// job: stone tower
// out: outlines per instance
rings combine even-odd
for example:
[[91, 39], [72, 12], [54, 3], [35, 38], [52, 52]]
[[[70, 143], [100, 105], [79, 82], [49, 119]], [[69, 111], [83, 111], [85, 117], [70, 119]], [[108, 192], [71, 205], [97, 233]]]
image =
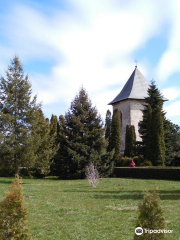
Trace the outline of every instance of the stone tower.
[[133, 125], [135, 126], [136, 138], [137, 141], [141, 141], [141, 138], [138, 131], [138, 124], [142, 119], [142, 111], [144, 107], [143, 105], [144, 103], [144, 98], [148, 96], [147, 91], [149, 87], [149, 85], [147, 81], [138, 69], [136, 66], [135, 69], [126, 83], [120, 93], [116, 96], [114, 100], [108, 104], [113, 106], [113, 110], [116, 108], [118, 108], [120, 112], [121, 124], [121, 152], [124, 152], [125, 148], [125, 139], [126, 125]]

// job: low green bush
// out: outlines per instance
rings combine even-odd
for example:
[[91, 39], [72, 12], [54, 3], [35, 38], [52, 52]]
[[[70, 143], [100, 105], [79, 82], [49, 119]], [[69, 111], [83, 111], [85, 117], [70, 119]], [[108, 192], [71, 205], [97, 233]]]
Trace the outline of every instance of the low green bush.
[[147, 160], [146, 160], [139, 165], [141, 166], [153, 166], [151, 161]]

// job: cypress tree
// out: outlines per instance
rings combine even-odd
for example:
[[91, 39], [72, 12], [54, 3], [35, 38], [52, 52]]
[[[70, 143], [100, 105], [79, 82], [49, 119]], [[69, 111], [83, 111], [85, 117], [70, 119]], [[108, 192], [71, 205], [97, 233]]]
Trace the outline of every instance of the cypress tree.
[[69, 169], [68, 170], [70, 175], [75, 178], [80, 178], [85, 177], [85, 166], [91, 161], [97, 166], [98, 170], [101, 174], [105, 173], [111, 165], [111, 160], [110, 154], [106, 153], [107, 142], [104, 137], [104, 131], [102, 121], [100, 116], [97, 111], [95, 107], [93, 107], [87, 93], [84, 88], [81, 88], [78, 94], [73, 101], [69, 110], [65, 115], [65, 132], [67, 144], [67, 148]]
[[121, 139], [121, 129], [120, 114], [119, 110], [116, 108], [115, 110], [114, 108], [112, 119], [112, 139], [111, 141], [112, 145], [112, 149], [114, 149], [114, 153], [113, 160], [115, 164], [120, 160], [120, 155]]
[[153, 150], [152, 141], [153, 143], [152, 134], [152, 110], [151, 106], [148, 106], [147, 115], [147, 123], [146, 138], [146, 158], [151, 161], [153, 161]]
[[112, 123], [111, 114], [110, 110], [107, 110], [105, 122], [105, 139], [109, 140], [108, 141], [107, 152], [108, 150], [108, 152], [112, 150], [111, 143], [111, 125]]
[[37, 112], [36, 110], [36, 120], [34, 125], [33, 123], [32, 135], [34, 140], [34, 144], [36, 148], [35, 153], [35, 163], [34, 167], [35, 167], [37, 172], [43, 175], [46, 175], [50, 170], [50, 160], [52, 157], [56, 152], [56, 148], [54, 145], [54, 136], [53, 138], [50, 134], [50, 129], [49, 120], [47, 119], [45, 119], [44, 115], [41, 109], [40, 108]]
[[160, 106], [159, 106], [153, 111], [152, 116], [152, 140], [151, 144], [152, 148], [152, 160], [154, 165], [164, 165], [165, 163], [165, 149], [164, 134], [163, 117], [162, 112]]
[[1, 203], [0, 201], [0, 239], [3, 240], [9, 240], [13, 239], [24, 240], [30, 240], [30, 236], [27, 223], [27, 211], [25, 206], [24, 205], [23, 195], [22, 190], [21, 184], [17, 175], [15, 179], [13, 182], [9, 187], [9, 191], [7, 192], [5, 197]]
[[18, 57], [16, 55], [12, 60], [6, 72], [6, 78], [1, 77], [0, 82], [0, 131], [1, 133], [0, 150], [1, 167], [10, 168], [14, 169], [15, 173], [18, 174], [20, 167], [32, 166], [34, 163], [34, 146], [32, 142], [31, 132], [36, 110], [41, 106], [36, 104], [36, 96], [31, 101], [31, 94], [32, 92], [30, 83], [28, 79], [28, 75], [24, 76], [23, 68]]
[[130, 145], [129, 147], [130, 140], [130, 125], [126, 125], [125, 141], [125, 147], [124, 156], [130, 157]]
[[57, 117], [57, 116], [52, 114], [50, 121], [50, 137], [52, 141], [52, 146], [55, 152], [54, 153], [52, 156], [51, 161], [50, 159], [51, 164], [50, 169], [52, 175], [56, 175], [56, 164], [58, 161], [59, 156], [58, 152], [60, 147], [59, 130], [59, 123]]
[[[166, 228], [165, 220], [164, 218], [162, 209], [159, 202], [160, 200], [159, 196], [156, 189], [154, 189], [152, 193], [147, 192], [144, 196], [143, 202], [139, 205], [139, 215], [136, 227], [140, 227], [144, 229], [157, 230], [162, 229], [162, 230]], [[149, 240], [153, 239], [160, 240], [165, 240], [167, 239], [165, 235], [165, 233], [146, 233], [144, 231], [142, 235], [134, 235], [134, 240], [145, 240], [143, 239]]]
[[125, 143], [125, 149], [124, 156], [131, 157], [133, 157], [135, 154], [135, 148], [136, 138], [135, 129], [134, 125], [127, 125], [126, 128]]

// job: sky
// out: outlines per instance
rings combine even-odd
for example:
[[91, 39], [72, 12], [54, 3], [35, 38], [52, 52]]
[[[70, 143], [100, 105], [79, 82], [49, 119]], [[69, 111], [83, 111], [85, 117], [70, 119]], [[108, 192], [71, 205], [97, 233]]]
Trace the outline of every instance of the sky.
[[14, 55], [18, 55], [23, 66], [25, 74], [27, 74], [32, 85], [33, 95], [37, 95], [38, 101], [42, 103], [42, 108], [46, 117], [51, 117], [52, 113], [58, 116], [68, 111], [71, 103], [82, 86], [86, 89], [93, 104], [104, 119], [108, 108], [112, 111], [112, 107], [107, 104], [115, 98], [127, 81], [134, 69], [136, 58], [138, 67], [149, 83], [153, 78], [161, 92], [169, 101], [165, 102], [164, 107], [167, 118], [173, 122], [180, 125], [180, 0], [127, 0], [62, 0], [0, 0], [0, 75], [5, 76], [5, 71]]

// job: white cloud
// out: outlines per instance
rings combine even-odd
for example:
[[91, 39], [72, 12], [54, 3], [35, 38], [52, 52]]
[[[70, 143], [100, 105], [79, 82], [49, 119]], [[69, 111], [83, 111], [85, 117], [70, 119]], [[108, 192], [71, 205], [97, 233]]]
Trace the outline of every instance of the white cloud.
[[180, 89], [177, 87], [170, 87], [168, 88], [162, 89], [162, 91], [161, 91], [164, 97], [166, 98], [170, 101], [175, 99], [180, 96]]
[[166, 116], [170, 118], [173, 117], [180, 116], [180, 100], [176, 101], [169, 105], [165, 107], [164, 108], [165, 112], [167, 112]]
[[[12, 53], [18, 52], [21, 59], [26, 62], [36, 59], [53, 59], [56, 63], [52, 68], [49, 76], [33, 72], [29, 74], [32, 81], [34, 92], [38, 93], [38, 98], [46, 105], [50, 105], [59, 102], [67, 103], [73, 99], [79, 88], [82, 84], [88, 91], [92, 99], [103, 115], [105, 112], [106, 104], [112, 100], [119, 92], [121, 87], [126, 81], [133, 70], [132, 55], [133, 51], [145, 44], [147, 40], [157, 34], [162, 26], [164, 19], [164, 12], [158, 10], [162, 3], [161, 1], [147, 1], [139, 0], [128, 3], [122, 1], [98, 0], [100, 1], [69, 0], [69, 4], [75, 9], [74, 14], [67, 12], [56, 10], [49, 16], [27, 6], [16, 4], [11, 10], [4, 24], [4, 30], [11, 45]], [[119, 83], [120, 87], [113, 93], [108, 91], [108, 86]], [[140, 65], [141, 72], [146, 76], [148, 66], [144, 65]]]
[[168, 46], [166, 50], [163, 54], [161, 58], [157, 67], [157, 71], [156, 74], [158, 79], [162, 81], [165, 81], [176, 72], [180, 72], [180, 13], [180, 1], [178, 0], [174, 0], [172, 1], [168, 1], [170, 2], [169, 7], [167, 13], [168, 23], [171, 28], [168, 34]]

